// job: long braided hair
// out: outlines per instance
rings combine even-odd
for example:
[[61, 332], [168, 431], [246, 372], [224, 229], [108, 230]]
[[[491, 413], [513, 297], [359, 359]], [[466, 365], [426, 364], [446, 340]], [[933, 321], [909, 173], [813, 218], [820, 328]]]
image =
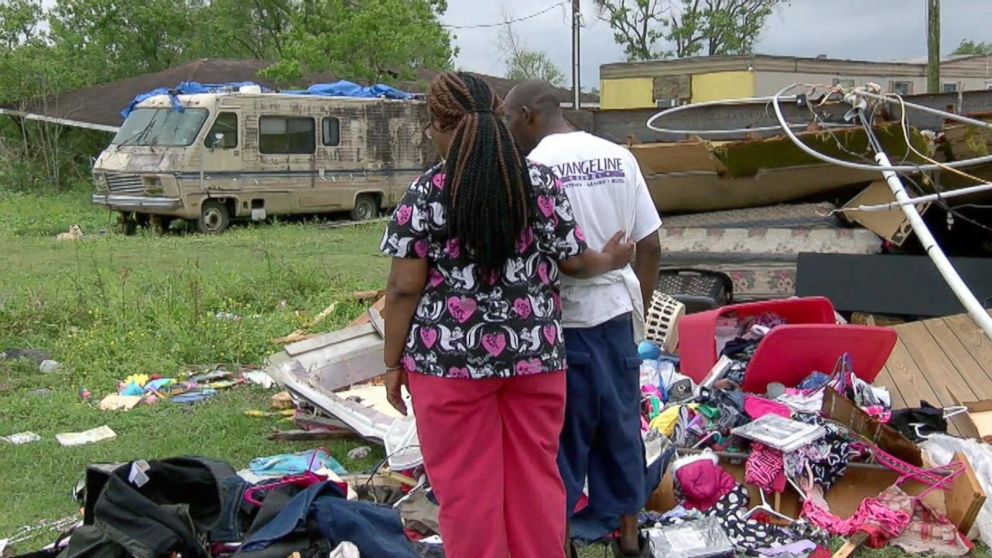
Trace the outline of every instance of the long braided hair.
[[508, 129], [500, 117], [501, 101], [484, 81], [468, 73], [443, 73], [433, 79], [427, 97], [427, 103], [433, 120], [442, 131], [452, 131], [452, 140], [445, 162], [445, 188], [448, 234], [466, 248], [470, 258], [479, 265], [483, 273], [497, 272], [514, 253], [517, 241], [528, 224], [530, 197], [529, 171], [525, 160], [518, 150]]

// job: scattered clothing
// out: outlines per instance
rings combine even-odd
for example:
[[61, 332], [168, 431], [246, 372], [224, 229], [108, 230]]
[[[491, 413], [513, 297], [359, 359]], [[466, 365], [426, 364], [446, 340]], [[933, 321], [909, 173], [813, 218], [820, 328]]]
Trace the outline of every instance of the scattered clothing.
[[949, 425], [943, 415], [943, 409], [931, 405], [925, 401], [920, 401], [920, 408], [901, 409], [893, 411], [888, 424], [914, 443], [918, 443], [924, 440], [924, 436], [937, 433], [946, 433]]
[[879, 496], [879, 500], [890, 508], [911, 514], [911, 519], [902, 534], [892, 539], [890, 545], [898, 547], [912, 554], [929, 554], [941, 556], [964, 556], [972, 550], [974, 545], [958, 531], [957, 527], [944, 515], [939, 514], [918, 499], [908, 495], [897, 486], [893, 486]]
[[748, 416], [754, 420], [758, 419], [768, 414], [772, 414], [786, 418], [790, 418], [792, 413], [789, 407], [781, 403], [778, 403], [759, 397], [747, 395], [744, 401], [744, 408]]
[[254, 459], [250, 462], [249, 467], [252, 473], [265, 477], [282, 477], [302, 474], [308, 471], [315, 472], [324, 469], [332, 471], [338, 475], [344, 475], [348, 473], [326, 450], [318, 449], [294, 454], [286, 454]]
[[797, 389], [789, 389], [787, 388], [784, 393], [776, 397], [776, 401], [785, 405], [796, 412], [803, 413], [817, 413], [821, 412], [823, 404], [824, 394], [824, 390], [817, 390], [811, 393]]
[[758, 549], [758, 553], [762, 556], [769, 557], [783, 557], [781, 558], [798, 557], [805, 558], [816, 550], [817, 546], [814, 542], [807, 540], [803, 540], [790, 544], [776, 547], [764, 548]]
[[147, 479], [139, 485], [129, 480], [133, 464], [117, 467], [108, 474], [92, 467], [87, 470], [86, 491], [88, 500], [83, 526], [76, 530], [62, 558], [121, 558], [131, 555], [143, 558], [152, 558], [178, 552], [185, 558], [210, 558], [200, 541], [221, 516], [220, 484], [236, 472], [227, 464], [200, 458], [176, 458], [148, 462], [144, 474]]
[[417, 558], [405, 536], [398, 513], [391, 509], [364, 502], [353, 502], [346, 500], [340, 490], [331, 483], [322, 483], [310, 487], [292, 498], [271, 521], [262, 528], [246, 538], [241, 550], [246, 557], [251, 557], [255, 552], [264, 550], [300, 529], [317, 532], [333, 546], [346, 542], [352, 542], [365, 558]]
[[865, 545], [871, 548], [882, 548], [890, 540], [900, 535], [910, 523], [911, 516], [904, 511], [892, 509], [877, 497], [864, 499], [854, 514], [846, 520], [831, 514], [821, 492], [816, 489], [808, 490], [803, 505], [802, 515], [816, 526], [836, 536], [849, 537], [860, 531], [869, 534]]
[[782, 452], [768, 447], [759, 443], [752, 443], [751, 452], [745, 464], [745, 481], [758, 487], [766, 492], [773, 491], [780, 493], [785, 491], [787, 481], [784, 472], [784, 461]]
[[673, 467], [676, 495], [684, 507], [690, 510], [708, 511], [735, 489], [737, 483], [731, 475], [716, 464], [715, 455], [710, 458], [697, 458], [684, 463], [677, 462]]

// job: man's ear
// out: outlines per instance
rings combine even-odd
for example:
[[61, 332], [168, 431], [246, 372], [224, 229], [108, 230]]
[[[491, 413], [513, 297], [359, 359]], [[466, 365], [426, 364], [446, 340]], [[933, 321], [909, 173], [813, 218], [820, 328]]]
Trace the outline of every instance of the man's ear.
[[523, 116], [523, 121], [527, 124], [533, 124], [536, 118], [535, 114], [528, 106], [522, 106], [521, 109]]

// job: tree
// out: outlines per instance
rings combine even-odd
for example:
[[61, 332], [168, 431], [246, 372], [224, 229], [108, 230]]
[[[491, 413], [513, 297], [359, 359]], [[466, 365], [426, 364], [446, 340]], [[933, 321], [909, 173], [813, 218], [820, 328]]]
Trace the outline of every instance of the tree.
[[52, 40], [58, 56], [74, 60], [80, 79], [94, 83], [109, 81], [162, 70], [181, 64], [202, 53], [192, 51], [200, 43], [197, 37], [202, 28], [207, 6], [204, 0], [144, 0], [137, 2], [126, 0], [60, 0], [48, 15]]
[[499, 50], [503, 52], [503, 61], [506, 67], [505, 77], [512, 80], [521, 81], [532, 79], [541, 79], [557, 87], [563, 86], [566, 77], [545, 52], [530, 50], [524, 47], [517, 33], [513, 30], [511, 22], [512, 18], [511, 14], [504, 12], [504, 26], [497, 43]]
[[305, 0], [302, 7], [295, 16], [282, 50], [282, 60], [266, 70], [266, 75], [283, 82], [293, 82], [309, 72], [329, 71], [352, 79], [389, 82], [416, 78], [417, 69], [450, 69], [455, 52], [449, 32], [440, 24], [439, 17], [446, 8], [446, 2], [437, 0]]
[[[750, 53], [768, 17], [776, 7], [788, 0], [596, 0], [601, 18], [613, 27], [616, 42], [623, 46], [629, 60], [645, 60], [670, 56], [683, 57], [699, 55], [726, 55]], [[675, 50], [659, 50], [656, 45], [662, 39], [671, 43]]]
[[[227, 56], [241, 58], [248, 57], [258, 59], [281, 59], [284, 44], [291, 27], [292, 21], [300, 7], [299, 0], [211, 0], [209, 6], [205, 11], [206, 19], [203, 25], [198, 50], [204, 53], [226, 53]], [[219, 54], [205, 54], [215, 57]]]
[[965, 39], [959, 45], [952, 53], [954, 55], [973, 55], [992, 56], [992, 43], [982, 42], [977, 42]]
[[654, 50], [655, 43], [664, 37], [665, 15], [667, 8], [667, 0], [595, 0], [600, 13], [598, 17], [610, 25], [614, 32], [615, 41], [623, 47], [629, 61], [647, 60], [666, 56], [668, 54]]

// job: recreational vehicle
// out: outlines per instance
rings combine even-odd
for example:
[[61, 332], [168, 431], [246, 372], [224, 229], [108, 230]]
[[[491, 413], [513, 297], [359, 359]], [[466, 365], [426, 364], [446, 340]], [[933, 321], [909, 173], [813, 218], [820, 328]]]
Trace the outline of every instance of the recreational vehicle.
[[157, 95], [135, 105], [109, 146], [97, 159], [93, 172], [96, 189], [92, 202], [121, 213], [126, 232], [143, 223], [167, 228], [172, 219], [192, 221], [201, 233], [222, 233], [234, 218], [260, 220], [276, 215], [348, 212], [353, 220], [371, 219], [398, 203], [410, 182], [426, 168], [432, 149], [424, 134], [428, 114], [423, 101], [329, 97], [239, 90], [231, 93], [205, 93], [190, 95]]

